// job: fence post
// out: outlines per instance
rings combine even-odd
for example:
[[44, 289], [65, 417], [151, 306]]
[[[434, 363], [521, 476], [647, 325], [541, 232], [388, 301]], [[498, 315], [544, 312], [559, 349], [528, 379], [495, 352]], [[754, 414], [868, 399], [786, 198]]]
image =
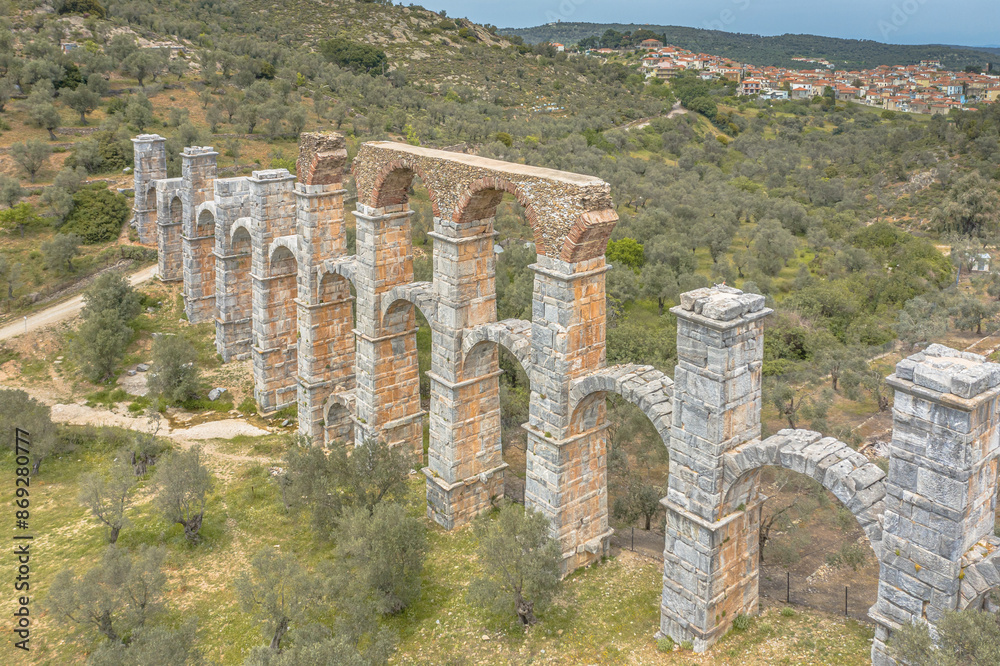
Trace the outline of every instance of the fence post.
[[790, 572], [786, 570], [786, 603], [790, 603]]

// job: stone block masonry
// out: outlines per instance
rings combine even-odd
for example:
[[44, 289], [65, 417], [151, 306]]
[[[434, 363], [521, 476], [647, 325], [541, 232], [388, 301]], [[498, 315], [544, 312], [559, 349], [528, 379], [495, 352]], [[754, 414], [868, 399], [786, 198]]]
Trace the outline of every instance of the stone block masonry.
[[139, 242], [143, 244], [153, 244], [157, 242], [157, 230], [158, 210], [156, 182], [167, 177], [165, 138], [154, 134], [148, 135], [144, 134], [133, 138], [134, 150], [134, 191], [133, 208], [134, 224], [139, 236]]
[[[671, 466], [667, 482], [664, 565], [659, 632], [703, 651], [728, 630], [736, 616], [758, 612], [760, 468], [774, 465], [807, 475], [832, 492], [857, 519], [881, 564], [878, 602], [869, 612], [877, 627], [872, 662], [891, 664], [886, 646], [894, 630], [911, 621], [937, 622], [945, 610], [987, 607], [990, 590], [1000, 588], [1000, 557], [994, 527], [1000, 433], [997, 429], [1000, 365], [936, 345], [899, 363], [888, 383], [896, 390], [889, 476], [843, 442], [807, 430], [786, 430], [760, 440], [764, 297], [721, 286], [684, 293], [676, 307], [678, 360], [673, 380], [647, 365], [605, 366], [605, 244], [616, 219], [607, 184], [593, 178], [392, 143], [363, 144], [355, 160], [357, 253], [348, 256], [344, 179], [347, 146], [338, 134], [307, 134], [302, 136], [296, 178], [283, 169], [258, 171], [248, 178], [215, 179], [215, 151], [200, 147], [184, 149], [181, 179], [154, 178], [163, 141], [153, 135], [136, 138], [137, 221], [155, 194], [161, 280], [183, 279], [187, 312], [191, 321], [216, 321], [216, 346], [225, 360], [252, 357], [256, 400], [262, 414], [297, 405], [299, 433], [318, 445], [365, 445], [374, 438], [422, 455], [423, 428], [416, 341], [416, 311], [421, 311], [431, 328], [429, 441], [425, 468], [428, 515], [448, 530], [466, 523], [502, 498], [506, 468], [501, 449], [498, 350], [502, 345], [520, 359], [530, 383], [525, 505], [544, 514], [563, 553], [563, 573], [598, 561], [609, 552], [606, 394], [618, 393], [649, 417], [669, 450]], [[531, 321], [496, 321], [494, 214], [507, 191], [524, 206], [537, 243]], [[434, 213], [434, 280], [414, 283], [408, 190], [417, 174], [429, 189]]]
[[225, 362], [249, 358], [251, 353], [252, 329], [252, 293], [250, 280], [246, 279], [251, 270], [251, 250], [252, 242], [247, 224], [250, 218], [250, 182], [248, 178], [218, 179], [214, 181], [215, 227], [214, 247], [215, 273], [215, 296], [216, 350]]
[[761, 373], [763, 354], [763, 318], [772, 312], [764, 306], [764, 297], [722, 286], [682, 294], [681, 305], [670, 310], [678, 319], [678, 363], [674, 373], [672, 423], [670, 442], [671, 466], [666, 497], [662, 502], [666, 510], [666, 531], [660, 631], [678, 641], [691, 641], [696, 651], [704, 651], [727, 630], [737, 614], [757, 612], [757, 550], [761, 505], [757, 499], [738, 508], [725, 506], [725, 453], [760, 437]]
[[183, 182], [182, 178], [156, 180], [157, 222], [158, 273], [162, 282], [174, 282], [183, 280], [182, 232], [183, 206], [182, 198]]
[[191, 324], [215, 320], [215, 217], [214, 186], [217, 154], [211, 147], [187, 147], [181, 154], [182, 170], [181, 198], [183, 205], [183, 216], [181, 232], [184, 284], [185, 311]]
[[875, 664], [891, 664], [886, 645], [893, 629], [917, 621], [937, 623], [945, 611], [960, 607], [965, 570], [963, 559], [983, 539], [993, 536], [996, 505], [998, 452], [997, 399], [1000, 394], [1000, 365], [986, 362], [981, 356], [961, 352], [935, 344], [899, 363], [887, 382], [895, 391], [893, 436], [891, 440], [878, 601], [869, 614], [879, 624], [871, 655]]

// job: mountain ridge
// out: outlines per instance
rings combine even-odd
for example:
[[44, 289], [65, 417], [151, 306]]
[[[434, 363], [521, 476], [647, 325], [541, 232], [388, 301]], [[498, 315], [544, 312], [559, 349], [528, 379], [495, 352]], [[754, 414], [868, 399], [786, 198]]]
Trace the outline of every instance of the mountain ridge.
[[570, 46], [587, 37], [600, 37], [607, 30], [630, 32], [640, 29], [652, 31], [665, 36], [667, 43], [683, 48], [746, 61], [756, 65], [793, 66], [793, 57], [824, 58], [841, 67], [852, 68], [869, 68], [881, 65], [901, 65], [914, 64], [922, 60], [939, 60], [950, 69], [962, 69], [967, 66], [982, 66], [987, 63], [1000, 64], [1000, 50], [987, 47], [972, 47], [938, 44], [912, 45], [893, 45], [871, 40], [859, 40], [790, 33], [772, 36], [657, 24], [563, 22], [524, 28], [502, 28], [497, 31], [501, 34], [519, 37], [530, 44], [555, 40]]

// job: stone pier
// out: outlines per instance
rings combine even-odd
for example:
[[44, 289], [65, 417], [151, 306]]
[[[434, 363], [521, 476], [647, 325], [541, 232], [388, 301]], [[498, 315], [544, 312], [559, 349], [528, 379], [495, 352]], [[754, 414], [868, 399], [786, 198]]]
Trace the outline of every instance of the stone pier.
[[[681, 305], [670, 310], [678, 319], [678, 363], [675, 369], [668, 492], [662, 503], [667, 511], [660, 632], [678, 642], [690, 641], [698, 652], [704, 651], [728, 629], [736, 615], [757, 613], [758, 539], [761, 506], [757, 496], [737, 507], [725, 506], [725, 453], [760, 438], [761, 372], [763, 353], [763, 318], [772, 312], [764, 306], [764, 298], [723, 286], [682, 294]], [[759, 485], [754, 471], [750, 483]]]
[[913, 622], [938, 623], [944, 611], [958, 609], [965, 575], [962, 558], [984, 537], [992, 537], [996, 510], [998, 450], [997, 399], [1000, 394], [1000, 365], [987, 362], [980, 356], [933, 344], [924, 351], [899, 362], [887, 382], [895, 391], [894, 418], [884, 516], [884, 530], [878, 602], [869, 613], [878, 626], [871, 656], [875, 665], [891, 664], [886, 645], [894, 629]]
[[173, 282], [183, 280], [182, 232], [183, 220], [183, 205], [182, 196], [183, 182], [181, 177], [156, 181], [157, 221], [158, 272], [161, 282]]
[[218, 154], [210, 147], [187, 147], [181, 154], [182, 168], [182, 183], [183, 221], [181, 233], [183, 264], [185, 311], [191, 324], [215, 320], [215, 216], [214, 183], [216, 176], [216, 159]]
[[493, 218], [457, 222], [436, 217], [434, 221], [434, 292], [438, 325], [433, 329], [430, 383], [430, 441], [427, 467], [423, 470], [427, 478], [428, 513], [435, 521], [449, 529], [465, 523], [489, 507], [492, 501], [503, 496], [505, 464], [502, 459], [500, 418], [498, 349], [496, 344], [487, 342], [476, 345], [467, 352], [463, 351], [463, 330], [496, 321], [495, 262]]
[[155, 134], [143, 134], [132, 139], [134, 146], [134, 194], [133, 207], [134, 223], [138, 233], [140, 244], [156, 244], [158, 233], [157, 226], [158, 210], [156, 182], [167, 178], [165, 138]]
[[252, 328], [251, 324], [252, 306], [251, 281], [249, 277], [251, 266], [251, 239], [247, 225], [235, 226], [239, 220], [250, 220], [250, 181], [246, 177], [214, 180], [215, 219], [215, 296], [216, 348], [224, 362], [249, 358], [251, 351]]
[[343, 137], [338, 135], [308, 134], [302, 137], [297, 170], [299, 179], [295, 186], [296, 210], [296, 234], [298, 238], [298, 351], [298, 414], [299, 432], [318, 444], [324, 444], [327, 427], [338, 433], [345, 432], [350, 418], [342, 412], [328, 413], [327, 404], [333, 393], [346, 393], [354, 389], [354, 359], [352, 299], [349, 281], [340, 275], [324, 272], [325, 260], [336, 259], [347, 256], [343, 177], [347, 153]]
[[357, 417], [355, 436], [358, 445], [371, 438], [383, 439], [391, 445], [422, 454], [422, 422], [424, 413], [420, 405], [415, 306], [403, 300], [382, 304], [393, 288], [412, 283], [413, 275], [410, 223], [411, 212], [405, 203], [371, 208], [359, 202], [354, 215], [357, 229], [356, 318], [356, 379]]
[[570, 403], [570, 382], [605, 366], [605, 273], [609, 269], [602, 256], [579, 262], [567, 262], [540, 254], [532, 268], [535, 273], [532, 310], [531, 355], [533, 371], [528, 422], [525, 426], [528, 438], [525, 503], [544, 514], [550, 521], [552, 534], [562, 547], [564, 574], [597, 561], [608, 553], [611, 531], [608, 524], [607, 478], [607, 437], [603, 399], [592, 408], [592, 418], [574, 421]]
[[250, 179], [251, 214], [248, 227], [252, 243], [251, 273], [252, 313], [253, 338], [251, 352], [256, 397], [261, 414], [269, 414], [297, 403], [297, 316], [296, 307], [298, 270], [295, 247], [279, 243], [286, 237], [294, 238], [296, 201], [293, 190], [294, 178], [286, 169], [254, 171]]

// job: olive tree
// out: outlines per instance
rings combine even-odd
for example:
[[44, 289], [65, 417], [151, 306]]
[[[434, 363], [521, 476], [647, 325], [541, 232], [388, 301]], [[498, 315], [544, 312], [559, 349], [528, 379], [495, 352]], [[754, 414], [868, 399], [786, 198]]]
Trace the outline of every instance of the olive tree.
[[115, 544], [122, 528], [126, 525], [127, 519], [125, 512], [131, 502], [135, 479], [131, 465], [122, 452], [115, 460], [108, 470], [103, 474], [94, 472], [86, 474], [81, 480], [81, 488], [79, 500], [92, 514], [96, 519], [107, 527], [109, 543]]
[[162, 592], [166, 579], [162, 566], [166, 553], [163, 547], [152, 548], [144, 547], [134, 556], [124, 549], [111, 545], [105, 551], [99, 562], [92, 568], [77, 576], [72, 569], [64, 569], [53, 579], [47, 601], [48, 608], [58, 618], [93, 628], [110, 643], [122, 644], [127, 636], [144, 625], [149, 618], [163, 608]]
[[19, 166], [32, 183], [39, 172], [43, 169], [52, 153], [52, 149], [44, 142], [37, 139], [32, 139], [25, 142], [15, 143], [10, 146], [8, 153], [13, 161]]
[[514, 614], [524, 627], [537, 623], [536, 611], [541, 611], [551, 599], [558, 585], [562, 557], [558, 543], [548, 535], [549, 521], [544, 515], [530, 508], [522, 508], [518, 505], [507, 503], [502, 505], [497, 515], [481, 514], [474, 523], [479, 572], [469, 585], [468, 598], [472, 604], [502, 615]]
[[14, 449], [16, 439], [15, 434], [17, 429], [27, 434], [23, 437], [28, 440], [33, 474], [39, 474], [41, 465], [44, 459], [58, 450], [60, 442], [57, 430], [51, 419], [51, 408], [32, 397], [22, 390], [0, 389], [0, 432], [9, 446]]
[[192, 343], [180, 335], [159, 336], [154, 342], [152, 348], [153, 369], [148, 382], [150, 394], [172, 403], [182, 402], [197, 396], [200, 385], [200, 377], [197, 362], [197, 352]]
[[178, 451], [169, 455], [157, 465], [155, 478], [157, 489], [155, 504], [165, 519], [183, 526], [185, 537], [192, 543], [197, 543], [200, 539], [199, 533], [202, 524], [208, 496], [214, 486], [210, 472], [201, 461], [201, 448], [196, 446], [186, 451]]

